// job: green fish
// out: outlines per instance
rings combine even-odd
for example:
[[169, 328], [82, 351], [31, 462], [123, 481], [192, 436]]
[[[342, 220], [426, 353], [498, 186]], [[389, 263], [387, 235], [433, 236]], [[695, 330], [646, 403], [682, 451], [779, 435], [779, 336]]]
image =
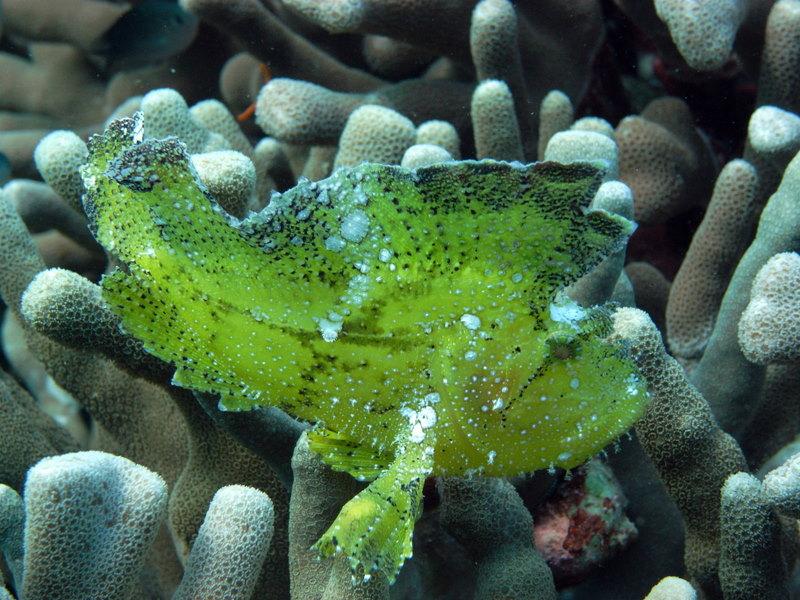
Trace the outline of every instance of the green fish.
[[82, 172], [86, 188], [85, 205], [99, 242], [128, 266], [102, 279], [103, 296], [130, 332], [158, 357], [175, 365], [174, 385], [219, 394], [223, 409], [244, 410], [261, 405], [274, 406], [314, 425], [309, 445], [328, 465], [371, 483], [347, 504], [315, 546], [323, 557], [343, 552], [356, 576], [367, 578], [380, 571], [392, 582], [411, 552], [414, 523], [420, 514], [423, 484], [426, 476], [511, 476], [540, 469], [577, 466], [627, 430], [642, 413], [649, 395], [624, 349], [604, 340], [610, 329], [609, 308], [582, 308], [564, 298], [563, 289], [623, 245], [635, 226], [621, 216], [586, 209], [603, 176], [593, 165], [515, 164], [485, 160], [445, 163], [413, 170], [375, 163], [339, 170], [322, 182], [305, 181], [272, 199], [266, 209], [239, 222], [225, 213], [197, 180], [184, 145], [176, 138], [141, 140], [141, 122], [123, 118], [90, 141], [90, 157]]

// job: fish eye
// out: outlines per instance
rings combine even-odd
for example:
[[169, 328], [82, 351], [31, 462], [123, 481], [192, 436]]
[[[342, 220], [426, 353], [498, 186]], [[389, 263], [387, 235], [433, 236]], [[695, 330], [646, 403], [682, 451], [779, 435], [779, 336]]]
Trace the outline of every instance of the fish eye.
[[546, 342], [550, 356], [560, 360], [568, 360], [574, 358], [578, 351], [578, 340], [576, 336], [567, 333], [557, 332], [547, 337]]

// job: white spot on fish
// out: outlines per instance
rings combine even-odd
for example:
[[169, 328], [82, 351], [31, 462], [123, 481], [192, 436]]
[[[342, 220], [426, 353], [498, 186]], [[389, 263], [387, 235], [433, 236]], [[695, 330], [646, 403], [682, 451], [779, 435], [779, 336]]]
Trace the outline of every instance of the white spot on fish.
[[471, 314], [463, 314], [460, 319], [461, 323], [469, 330], [476, 330], [480, 327], [481, 323], [480, 319], [476, 316]]
[[433, 407], [429, 406], [424, 406], [417, 414], [420, 423], [424, 429], [430, 428], [435, 424], [437, 420], [437, 416], [436, 412]]
[[369, 290], [371, 280], [367, 275], [361, 274], [356, 274], [349, 280], [347, 292], [340, 298], [344, 302], [356, 306], [360, 306], [364, 300], [365, 300]]
[[344, 217], [340, 230], [341, 236], [346, 240], [357, 243], [363, 240], [367, 233], [369, 226], [369, 218], [362, 210], [355, 210]]
[[436, 403], [440, 401], [440, 394], [434, 392], [426, 395], [423, 399], [424, 402], [428, 404], [432, 404]]
[[329, 319], [319, 318], [321, 319], [316, 319], [320, 332], [324, 341], [328, 342], [332, 342], [336, 340], [342, 328], [342, 324], [341, 320], [337, 321], [327, 320]]
[[569, 324], [577, 328], [576, 323], [581, 320], [586, 316], [585, 310], [573, 302], [566, 303], [560, 304], [551, 303], [549, 308], [550, 312], [550, 316], [553, 321]]
[[414, 443], [419, 443], [423, 441], [425, 437], [425, 431], [435, 425], [437, 420], [437, 415], [435, 410], [431, 406], [426, 406], [418, 411], [408, 408], [402, 408], [401, 414], [407, 417], [411, 428], [411, 441]]
[[631, 374], [627, 377], [626, 382], [627, 386], [626, 390], [629, 395], [635, 394], [637, 390], [637, 385], [639, 381], [635, 374]]
[[329, 236], [325, 241], [325, 246], [328, 250], [337, 251], [341, 251], [346, 246], [346, 242], [342, 238], [338, 236]]

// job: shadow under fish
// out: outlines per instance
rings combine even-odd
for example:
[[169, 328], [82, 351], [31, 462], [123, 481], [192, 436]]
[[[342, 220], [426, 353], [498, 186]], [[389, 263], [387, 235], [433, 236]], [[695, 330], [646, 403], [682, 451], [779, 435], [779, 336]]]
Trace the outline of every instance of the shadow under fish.
[[120, 18], [91, 48], [92, 55], [101, 60], [106, 71], [113, 72], [135, 69], [160, 63], [184, 51], [194, 39], [198, 28], [199, 20], [196, 16], [185, 10], [176, 2], [169, 0], [143, 0], [135, 5], [131, 10]]

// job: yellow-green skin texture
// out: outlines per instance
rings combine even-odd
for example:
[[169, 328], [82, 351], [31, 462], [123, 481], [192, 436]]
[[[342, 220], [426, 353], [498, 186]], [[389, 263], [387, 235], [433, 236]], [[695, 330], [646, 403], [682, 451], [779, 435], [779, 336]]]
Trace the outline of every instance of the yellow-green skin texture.
[[103, 278], [103, 295], [126, 327], [153, 354], [176, 365], [174, 384], [220, 395], [222, 407], [234, 411], [269, 404], [316, 425], [309, 442], [328, 464], [374, 483], [348, 504], [317, 546], [324, 556], [342, 551], [360, 576], [381, 570], [391, 581], [408, 555], [424, 479], [428, 474], [508, 476], [554, 466], [575, 467], [629, 428], [640, 415], [647, 400], [646, 388], [622, 350], [603, 341], [610, 322], [606, 309], [582, 309], [561, 298], [560, 291], [622, 245], [634, 227], [625, 218], [586, 208], [602, 176], [592, 165], [514, 164], [492, 161], [444, 163], [412, 171], [394, 166], [367, 164], [338, 171], [322, 183], [303, 182], [272, 200], [265, 210], [240, 222], [226, 215], [199, 184], [182, 143], [175, 139], [140, 141], [140, 122], [125, 118], [91, 140], [89, 163], [83, 167], [86, 207], [99, 241], [129, 267]]

